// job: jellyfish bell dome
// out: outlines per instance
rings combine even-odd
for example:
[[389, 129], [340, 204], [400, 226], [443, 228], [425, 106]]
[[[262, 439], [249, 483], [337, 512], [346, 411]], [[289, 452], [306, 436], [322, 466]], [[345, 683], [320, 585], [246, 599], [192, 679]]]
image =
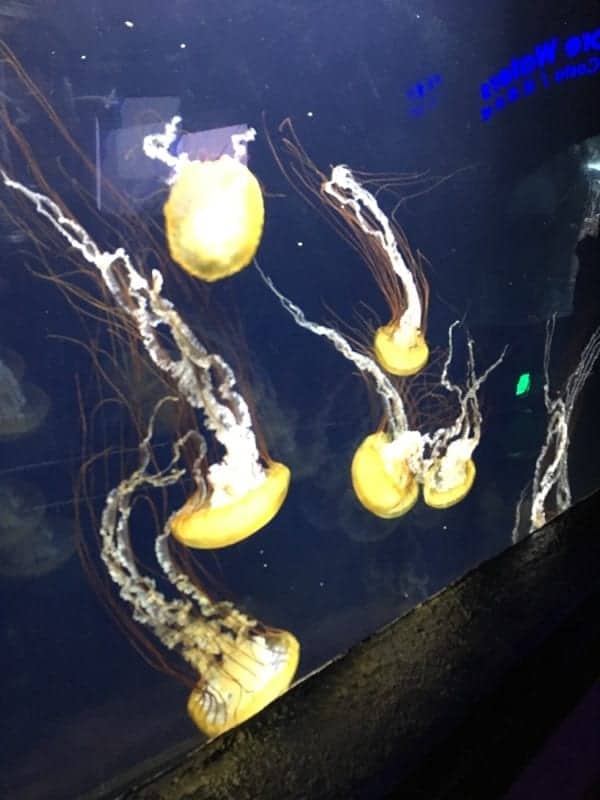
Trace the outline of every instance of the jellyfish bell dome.
[[259, 245], [264, 225], [264, 202], [259, 182], [244, 164], [226, 154], [215, 161], [192, 161], [185, 163], [172, 187], [164, 209], [168, 245], [173, 260], [192, 275], [209, 282], [237, 273], [251, 262]]

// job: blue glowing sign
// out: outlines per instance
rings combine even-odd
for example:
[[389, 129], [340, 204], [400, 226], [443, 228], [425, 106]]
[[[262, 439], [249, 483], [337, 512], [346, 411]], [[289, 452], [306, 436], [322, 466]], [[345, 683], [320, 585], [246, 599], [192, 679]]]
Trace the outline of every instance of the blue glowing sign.
[[437, 103], [439, 93], [438, 88], [441, 83], [441, 77], [438, 73], [427, 77], [419, 81], [407, 89], [406, 94], [409, 106], [408, 111], [411, 116], [417, 118], [423, 116], [424, 113], [434, 107]]
[[480, 95], [485, 104], [480, 109], [481, 119], [486, 122], [499, 112], [524, 97], [532, 95], [540, 88], [546, 89], [554, 84], [573, 79], [594, 75], [600, 71], [600, 27], [594, 31], [572, 36], [561, 42], [558, 37], [536, 45], [530, 53], [512, 59], [510, 64], [491, 76], [480, 85]]

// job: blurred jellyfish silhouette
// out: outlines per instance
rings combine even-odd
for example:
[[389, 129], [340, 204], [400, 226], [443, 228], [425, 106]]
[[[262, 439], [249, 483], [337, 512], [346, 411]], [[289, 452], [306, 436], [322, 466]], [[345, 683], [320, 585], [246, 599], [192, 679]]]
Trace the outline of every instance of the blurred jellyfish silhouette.
[[11, 480], [0, 481], [0, 576], [20, 579], [43, 576], [57, 569], [71, 557], [75, 550], [75, 544], [73, 524], [69, 521], [60, 517], [47, 515], [44, 495], [38, 487], [25, 481]]
[[0, 441], [15, 439], [33, 432], [37, 430], [47, 416], [50, 406], [50, 401], [48, 397], [39, 387], [22, 380], [25, 371], [24, 362], [18, 355], [6, 348], [0, 348]]

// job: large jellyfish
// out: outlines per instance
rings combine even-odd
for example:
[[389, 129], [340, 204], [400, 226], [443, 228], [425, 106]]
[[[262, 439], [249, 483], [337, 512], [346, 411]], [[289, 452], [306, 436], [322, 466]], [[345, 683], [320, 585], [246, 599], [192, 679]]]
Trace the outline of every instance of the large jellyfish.
[[[295, 674], [299, 658], [299, 645], [292, 633], [267, 627], [237, 610], [230, 602], [216, 603], [176, 565], [169, 548], [169, 539], [175, 518], [171, 517], [155, 542], [156, 558], [166, 578], [181, 596], [170, 600], [158, 589], [156, 581], [140, 572], [132, 548], [129, 526], [135, 493], [146, 487], [166, 487], [179, 481], [186, 470], [178, 463], [185, 440], [199, 435], [193, 431], [174, 442], [172, 460], [160, 471], [152, 471], [152, 419], [148, 432], [139, 446], [139, 464], [135, 471], [108, 494], [102, 517], [100, 532], [102, 544], [101, 555], [122, 598], [132, 606], [134, 619], [151, 630], [166, 648], [177, 651], [196, 673], [198, 679], [188, 699], [188, 712], [197, 726], [208, 736], [215, 736], [248, 719], [288, 688]], [[165, 398], [160, 404], [176, 398]]]
[[378, 362], [389, 373], [401, 376], [414, 375], [426, 365], [429, 357], [429, 348], [425, 339], [429, 290], [419, 257], [413, 253], [403, 232], [392, 217], [388, 217], [381, 208], [376, 195], [369, 190], [366, 177], [362, 180], [345, 165], [333, 166], [329, 179], [321, 172], [303, 149], [288, 118], [279, 128], [285, 135], [281, 143], [291, 160], [288, 166], [271, 141], [271, 147], [277, 161], [287, 179], [312, 205], [323, 208], [327, 217], [335, 228], [340, 231], [368, 266], [387, 302], [392, 318], [374, 332], [373, 347]]

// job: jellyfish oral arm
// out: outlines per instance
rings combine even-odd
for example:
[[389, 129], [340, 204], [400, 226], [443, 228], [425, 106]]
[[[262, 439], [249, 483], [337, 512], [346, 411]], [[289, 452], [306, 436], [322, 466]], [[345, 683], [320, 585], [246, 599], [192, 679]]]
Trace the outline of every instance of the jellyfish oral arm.
[[278, 299], [283, 307], [293, 318], [298, 325], [314, 334], [328, 339], [339, 353], [356, 366], [361, 373], [369, 375], [373, 379], [378, 395], [383, 403], [385, 416], [389, 423], [390, 428], [394, 436], [408, 430], [408, 422], [402, 398], [393, 384], [373, 359], [352, 349], [348, 341], [337, 331], [332, 328], [313, 322], [307, 319], [303, 311], [276, 288], [270, 277], [266, 275], [255, 259], [254, 264], [264, 282]]
[[189, 160], [187, 153], [183, 153], [176, 156], [171, 153], [170, 149], [177, 139], [179, 126], [182, 120], [180, 116], [174, 116], [165, 126], [164, 131], [145, 136], [143, 140], [143, 149], [146, 156], [151, 159], [160, 161], [166, 165], [171, 169], [171, 174], [167, 182], [172, 183], [176, 178], [180, 167]]
[[[102, 252], [84, 229], [74, 220], [64, 215], [58, 205], [45, 195], [33, 191], [1, 172], [5, 185], [21, 193], [33, 203], [38, 213], [47, 219], [86, 260], [97, 268], [105, 284], [119, 306], [134, 319], [145, 348], [154, 363], [173, 379], [182, 395], [191, 406], [204, 412], [206, 426], [224, 447], [225, 455], [219, 464], [214, 465], [208, 476], [216, 503], [233, 502], [264, 483], [268, 475], [261, 462], [247, 404], [235, 388], [235, 377], [229, 365], [217, 354], [208, 353], [171, 303], [161, 293], [163, 280], [160, 271], [153, 270], [150, 282], [135, 269], [128, 254], [121, 247], [113, 252]], [[158, 332], [160, 325], [167, 328], [179, 350], [179, 359], [167, 354], [161, 344]], [[213, 504], [212, 494], [207, 502]], [[220, 380], [215, 384], [217, 374]]]
[[255, 140], [256, 136], [256, 132], [254, 128], [249, 128], [245, 131], [231, 136], [232, 145], [234, 153], [234, 158], [239, 161], [244, 161], [247, 157], [247, 147], [248, 143]]
[[478, 395], [481, 387], [490, 375], [503, 361], [506, 350], [480, 375], [476, 374], [472, 339], [467, 336], [467, 380], [464, 388], [452, 382], [449, 377], [449, 369], [454, 356], [454, 330], [460, 322], [456, 321], [448, 329], [448, 354], [444, 364], [440, 381], [446, 390], [456, 396], [459, 408], [456, 420], [450, 427], [437, 429], [434, 433], [422, 435], [425, 445], [420, 479], [424, 485], [424, 498], [428, 504], [438, 508], [445, 508], [458, 502], [469, 492], [475, 477], [475, 467], [471, 458], [480, 441], [482, 420]]

